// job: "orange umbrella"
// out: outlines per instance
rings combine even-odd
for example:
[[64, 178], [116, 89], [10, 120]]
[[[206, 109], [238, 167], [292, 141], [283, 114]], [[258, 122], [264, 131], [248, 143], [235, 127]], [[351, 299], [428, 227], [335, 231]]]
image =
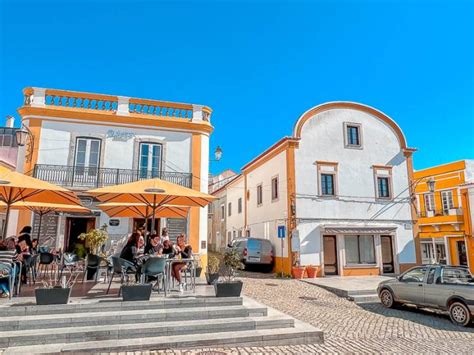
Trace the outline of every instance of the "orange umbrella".
[[[134, 217], [139, 216], [145, 219], [151, 218], [152, 214], [148, 205], [143, 204], [133, 203], [129, 204], [125, 203], [105, 203], [97, 205], [100, 209], [106, 213], [111, 217]], [[186, 218], [188, 213], [189, 209], [188, 207], [180, 206], [176, 206], [164, 205], [166, 206], [161, 206], [156, 209], [155, 217], [160, 218], [160, 217], [175, 218]]]
[[89, 194], [93, 195], [102, 202], [131, 203], [141, 203], [151, 208], [152, 212], [152, 230], [154, 230], [155, 222], [156, 209], [161, 206], [166, 205], [175, 205], [192, 207], [194, 206], [203, 207], [210, 203], [215, 197], [198, 191], [156, 178], [153, 179], [141, 180], [134, 182], [119, 185], [109, 186], [88, 191]]
[[71, 191], [56, 185], [16, 172], [0, 166], [0, 201], [4, 202], [6, 206], [6, 214], [3, 238], [7, 230], [9, 217], [11, 206], [15, 203], [20, 202], [55, 203], [73, 205], [81, 205], [75, 194]]

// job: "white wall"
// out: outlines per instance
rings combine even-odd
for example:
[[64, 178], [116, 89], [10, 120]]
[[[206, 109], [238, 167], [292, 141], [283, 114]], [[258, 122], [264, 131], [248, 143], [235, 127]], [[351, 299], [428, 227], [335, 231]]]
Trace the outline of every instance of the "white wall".
[[[69, 165], [68, 158], [76, 136], [82, 136], [102, 138], [103, 159], [101, 163], [101, 167], [132, 169], [134, 161], [138, 161], [138, 157], [134, 147], [134, 140], [146, 141], [148, 139], [164, 144], [164, 161], [163, 170], [170, 171], [191, 172], [191, 133], [139, 128], [119, 127], [114, 127], [103, 125], [89, 125], [80, 123], [47, 121], [42, 122], [38, 159], [38, 164]], [[109, 130], [132, 134], [127, 141], [120, 141], [106, 135]]]
[[[318, 114], [307, 120], [302, 129], [299, 147], [295, 152], [296, 196], [296, 217], [307, 221], [298, 224], [302, 247], [302, 260], [312, 263], [319, 262], [319, 241], [314, 243], [320, 224], [338, 221], [357, 221], [392, 223], [397, 224], [397, 245], [401, 262], [415, 262], [415, 254], [412, 230], [404, 228], [404, 223], [410, 223], [411, 217], [409, 198], [409, 184], [406, 160], [401, 149], [398, 137], [390, 126], [378, 118], [361, 111], [350, 109], [332, 109]], [[323, 198], [318, 196], [318, 175], [316, 161], [338, 162], [337, 182], [338, 198]], [[392, 195], [395, 201], [383, 201], [375, 199], [376, 193], [373, 165], [392, 166]], [[344, 147], [344, 122], [361, 124], [363, 149], [352, 149]]]
[[[245, 236], [245, 185], [244, 176], [242, 175], [226, 187], [226, 193], [227, 197], [226, 200], [228, 209], [229, 202], [232, 203], [232, 212], [231, 216], [228, 215], [228, 211], [227, 209], [226, 228], [227, 231], [235, 232], [235, 233], [238, 238], [238, 230], [242, 231], [242, 236]], [[238, 201], [240, 197], [242, 200], [242, 212], [238, 214]]]
[[[281, 244], [277, 237], [277, 233], [278, 225], [286, 225], [287, 213], [287, 193], [286, 152], [283, 151], [259, 167], [247, 173], [247, 188], [249, 192], [249, 199], [247, 203], [247, 227], [250, 231], [251, 237], [263, 238], [271, 240], [275, 248], [275, 256], [281, 256]], [[279, 181], [279, 197], [276, 201], [272, 201], [271, 196], [271, 178], [278, 175]], [[257, 185], [263, 184], [263, 202], [261, 206], [257, 206]], [[284, 248], [282, 256], [287, 257], [288, 253], [287, 248]]]

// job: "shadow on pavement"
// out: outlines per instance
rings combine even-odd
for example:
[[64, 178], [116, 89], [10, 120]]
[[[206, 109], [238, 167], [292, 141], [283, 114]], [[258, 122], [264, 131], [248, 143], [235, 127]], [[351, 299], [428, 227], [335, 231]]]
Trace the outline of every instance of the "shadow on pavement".
[[450, 320], [448, 314], [443, 312], [414, 307], [415, 306], [400, 306], [393, 309], [385, 308], [381, 303], [361, 303], [356, 305], [367, 311], [387, 317], [397, 318], [410, 321], [429, 327], [440, 330], [474, 333], [474, 325], [472, 324], [468, 327], [460, 327], [453, 324]]

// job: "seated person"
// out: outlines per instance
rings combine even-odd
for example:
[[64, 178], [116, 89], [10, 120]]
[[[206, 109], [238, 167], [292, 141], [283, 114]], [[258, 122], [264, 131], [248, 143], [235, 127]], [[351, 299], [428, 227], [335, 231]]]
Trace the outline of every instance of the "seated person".
[[171, 258], [174, 256], [175, 252], [173, 245], [169, 240], [164, 240], [163, 245], [162, 254], [165, 255], [166, 255]]
[[31, 247], [32, 254], [37, 254], [38, 252], [38, 239], [36, 238], [32, 240], [32, 249]]
[[160, 236], [156, 234], [152, 234], [154, 235], [151, 235], [145, 248], [144, 251], [145, 254], [154, 255], [161, 255], [162, 253], [163, 247], [160, 242]]
[[129, 238], [126, 244], [123, 248], [120, 254], [120, 258], [128, 261], [136, 265], [138, 260], [143, 253], [144, 240], [140, 233], [134, 231]]
[[[177, 242], [175, 248], [175, 252], [179, 257], [183, 259], [187, 259], [192, 258], [192, 249], [190, 245], [185, 245], [185, 236], [186, 235], [182, 234], [177, 238]], [[179, 284], [179, 289], [181, 293], [185, 285], [181, 277], [181, 270], [186, 268], [186, 263], [173, 263], [172, 268], [172, 273], [173, 277], [177, 280]]]

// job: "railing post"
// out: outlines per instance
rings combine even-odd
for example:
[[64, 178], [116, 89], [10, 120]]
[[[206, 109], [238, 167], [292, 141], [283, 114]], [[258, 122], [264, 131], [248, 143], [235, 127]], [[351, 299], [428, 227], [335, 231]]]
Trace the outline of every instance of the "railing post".
[[[74, 181], [75, 169], [75, 165], [72, 166], [71, 177], [71, 187], [74, 186]], [[67, 166], [66, 171], [67, 172], [69, 170]]]

